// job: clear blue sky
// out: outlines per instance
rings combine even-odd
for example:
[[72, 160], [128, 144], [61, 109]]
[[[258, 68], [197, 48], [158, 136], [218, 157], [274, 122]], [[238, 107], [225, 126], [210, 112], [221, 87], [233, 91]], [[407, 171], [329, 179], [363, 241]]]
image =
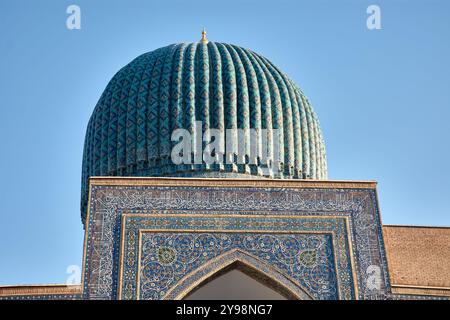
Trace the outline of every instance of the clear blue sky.
[[[172, 1], [86, 1], [44, 1], [2, 0], [0, 4], [0, 165], [2, 169], [0, 191], [0, 284], [49, 283], [65, 282], [67, 265], [81, 265], [83, 237], [79, 208], [81, 163], [84, 134], [88, 119], [105, 86], [116, 71], [140, 54], [171, 43], [197, 41], [204, 25], [211, 40], [232, 43], [249, 48], [267, 57], [293, 78], [311, 100], [319, 117], [326, 141], [330, 179], [377, 180], [383, 222], [387, 224], [450, 225], [450, 211], [447, 201], [450, 196], [450, 85], [450, 1], [440, 1], [330, 1]], [[369, 31], [366, 27], [366, 9], [372, 3], [381, 7], [382, 30]], [[71, 4], [80, 5], [82, 14], [81, 30], [67, 30], [66, 25], [66, 7]]]

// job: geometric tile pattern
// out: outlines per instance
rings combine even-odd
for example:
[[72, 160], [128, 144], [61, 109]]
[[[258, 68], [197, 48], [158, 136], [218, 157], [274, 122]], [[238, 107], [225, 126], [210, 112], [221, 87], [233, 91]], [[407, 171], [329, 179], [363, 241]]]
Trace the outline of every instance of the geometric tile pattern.
[[[89, 214], [86, 229], [83, 280], [83, 296], [87, 299], [128, 299], [181, 298], [207, 275], [232, 261], [245, 259], [258, 270], [264, 269], [271, 277], [298, 296], [303, 294], [315, 299], [389, 299], [390, 287], [376, 194], [375, 183], [290, 180], [271, 180], [160, 178], [112, 178], [100, 177], [91, 179]], [[256, 246], [244, 247], [246, 236], [252, 243], [262, 244], [256, 239], [271, 239], [272, 248], [285, 246], [285, 250], [295, 257], [288, 261], [279, 258], [277, 249], [265, 256]], [[218, 259], [218, 264], [208, 267], [202, 257], [190, 262], [183, 260], [182, 246], [195, 247], [193, 254], [203, 252], [210, 260]], [[323, 251], [305, 254], [302, 245], [313, 248], [312, 240], [323, 244]], [[376, 287], [371, 280], [373, 270], [378, 272]], [[303, 263], [310, 259], [316, 267], [308, 269]], [[170, 277], [169, 283], [157, 279], [159, 275]], [[297, 278], [294, 269], [302, 272], [305, 277]], [[219, 241], [225, 237], [219, 247], [209, 244]], [[186, 278], [186, 274], [196, 274], [196, 277]], [[185, 272], [174, 272], [184, 267]], [[322, 281], [323, 287], [316, 285]]]
[[[327, 173], [325, 147], [318, 119], [308, 99], [292, 80], [267, 59], [252, 51], [238, 46], [210, 41], [206, 43], [173, 44], [141, 55], [117, 72], [106, 87], [93, 112], [87, 127], [84, 146], [82, 172], [81, 213], [84, 224], [88, 197], [88, 180], [90, 176], [184, 176], [193, 172], [228, 172], [261, 176], [261, 169], [266, 166], [261, 142], [250, 145], [250, 132], [245, 130], [245, 137], [240, 143], [236, 137], [227, 140], [233, 147], [229, 164], [190, 164], [174, 165], [170, 159], [171, 151], [176, 142], [171, 141], [171, 134], [175, 129], [184, 128], [192, 132], [196, 121], [202, 121], [203, 129], [268, 129], [267, 153], [274, 160], [273, 153], [278, 152], [281, 163], [276, 178], [326, 179]], [[251, 163], [248, 158], [244, 164], [237, 162], [238, 150], [248, 155], [251, 148], [256, 148]], [[274, 139], [278, 139], [279, 151], [275, 150]], [[273, 129], [278, 129], [279, 137], [273, 135]], [[226, 142], [221, 139], [220, 143], [223, 147]]]

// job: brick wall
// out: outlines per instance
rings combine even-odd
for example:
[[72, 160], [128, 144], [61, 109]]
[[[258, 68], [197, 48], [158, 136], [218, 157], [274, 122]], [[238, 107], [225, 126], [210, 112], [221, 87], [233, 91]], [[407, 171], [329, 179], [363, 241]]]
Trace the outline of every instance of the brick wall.
[[416, 287], [416, 293], [423, 291], [420, 287], [435, 287], [433, 291], [437, 292], [450, 290], [450, 228], [428, 227], [394, 226], [383, 226], [383, 231], [387, 254], [389, 270], [394, 292], [403, 286], [411, 287]]

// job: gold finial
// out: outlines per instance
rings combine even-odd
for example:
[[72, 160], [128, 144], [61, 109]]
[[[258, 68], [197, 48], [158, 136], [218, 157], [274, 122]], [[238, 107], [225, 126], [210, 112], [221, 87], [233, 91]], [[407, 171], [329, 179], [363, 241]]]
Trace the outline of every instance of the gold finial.
[[200, 42], [204, 44], [207, 44], [209, 42], [206, 36], [207, 33], [205, 28], [203, 28], [202, 32], [202, 36]]

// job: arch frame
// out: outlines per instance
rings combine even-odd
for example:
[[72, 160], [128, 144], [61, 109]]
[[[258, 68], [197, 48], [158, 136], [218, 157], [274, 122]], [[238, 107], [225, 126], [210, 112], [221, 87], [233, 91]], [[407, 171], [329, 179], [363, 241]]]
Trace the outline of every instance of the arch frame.
[[276, 268], [264, 262], [250, 254], [240, 249], [233, 249], [220, 255], [186, 275], [175, 284], [166, 294], [163, 298], [165, 300], [181, 300], [187, 297], [208, 282], [213, 280], [225, 272], [237, 269], [243, 272], [252, 278], [278, 293], [289, 300], [312, 300], [311, 294], [297, 282], [281, 272]]
[[[351, 276], [350, 261], [342, 261], [342, 255], [336, 252], [343, 252], [348, 248], [344, 241], [335, 241], [337, 235], [330, 228], [342, 228], [341, 233], [347, 228], [346, 219], [318, 219], [314, 217], [294, 219], [303, 224], [317, 223], [324, 227], [321, 231], [308, 229], [287, 231], [283, 228], [277, 229], [255, 230], [246, 226], [242, 228], [237, 227], [245, 223], [256, 224], [263, 223], [278, 224], [285, 219], [291, 219], [283, 216], [273, 217], [268, 215], [252, 216], [251, 218], [216, 215], [200, 215], [163, 213], [155, 214], [130, 213], [122, 215], [122, 242], [120, 259], [118, 299], [164, 299], [167, 293], [177, 282], [203, 265], [232, 250], [246, 251], [247, 255], [278, 269], [273, 274], [281, 273], [293, 283], [300, 287], [315, 299], [349, 299], [349, 295], [344, 295], [347, 291], [350, 295], [355, 288], [351, 282], [344, 283], [335, 277], [346, 277]], [[226, 238], [230, 237], [238, 241], [243, 240], [235, 239], [248, 235], [268, 237], [277, 241], [286, 237], [294, 237], [301, 242], [311, 238], [317, 239], [321, 238], [320, 242], [332, 251], [327, 262], [321, 260], [319, 267], [332, 268], [333, 277], [329, 279], [328, 287], [313, 292], [309, 290], [311, 284], [316, 290], [316, 279], [318, 275], [313, 269], [305, 270], [304, 276], [290, 272], [290, 268], [298, 268], [290, 262], [287, 266], [280, 260], [280, 266], [273, 258], [266, 255], [261, 256], [264, 250], [258, 249], [251, 253], [244, 247], [235, 244], [218, 252], [209, 258], [195, 265], [186, 265], [189, 269], [181, 272], [180, 266], [162, 264], [158, 263], [159, 257], [155, 255], [159, 247], [172, 247], [178, 256], [179, 249], [175, 248], [175, 238], [181, 236], [216, 237], [220, 234], [227, 234]], [[149, 270], [147, 266], [150, 261], [154, 269], [155, 263], [168, 269], [158, 271], [154, 270], [149, 273], [145, 269]], [[206, 247], [198, 250], [191, 248], [193, 255], [206, 254], [210, 248]], [[203, 222], [212, 223], [212, 228], [201, 229], [193, 227]], [[158, 279], [152, 280], [151, 274], [158, 274], [164, 272], [166, 280]], [[264, 270], [263, 266], [256, 263], [249, 263], [257, 271]], [[154, 242], [155, 237], [163, 240], [159, 245]], [[267, 274], [272, 275], [271, 269], [265, 268]], [[341, 269], [342, 263], [347, 263], [347, 268]], [[345, 259], [351, 259], [350, 255], [344, 254]], [[306, 297], [300, 293], [297, 297]], [[249, 259], [240, 259], [244, 262]], [[219, 264], [218, 270], [222, 269]], [[290, 293], [286, 295], [292, 297]]]

